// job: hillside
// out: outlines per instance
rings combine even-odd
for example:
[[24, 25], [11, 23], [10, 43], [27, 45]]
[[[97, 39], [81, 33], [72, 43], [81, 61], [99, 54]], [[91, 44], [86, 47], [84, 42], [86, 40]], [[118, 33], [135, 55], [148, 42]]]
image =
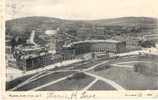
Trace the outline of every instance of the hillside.
[[71, 20], [65, 20], [56, 18], [44, 17], [24, 17], [26, 18], [22, 18], [11, 20], [6, 21], [6, 23], [7, 33], [11, 33], [15, 31], [15, 33], [21, 32], [25, 32], [27, 29], [27, 31], [33, 29], [41, 28], [41, 30], [52, 29], [56, 29], [58, 27], [62, 27], [62, 25], [66, 25], [70, 26], [71, 25], [73, 26], [75, 24], [79, 26], [78, 24], [80, 24], [81, 27], [84, 24], [92, 25], [93, 24], [105, 26], [133, 26], [137, 25], [146, 26], [154, 28], [156, 24], [157, 20], [156, 22], [157, 19], [153, 18], [143, 17], [125, 17], [109, 19], [95, 20], [88, 21], [84, 20], [79, 21]]
[[67, 20], [55, 18], [47, 17], [26, 17], [24, 18], [20, 18], [6, 21], [6, 35], [13, 36], [21, 36], [28, 37], [29, 33], [33, 30], [37, 30], [35, 31], [40, 35], [37, 35], [37, 37], [45, 32], [45, 30], [55, 29], [59, 27], [63, 31], [61, 32], [66, 32], [71, 35], [76, 36], [80, 38], [85, 39], [89, 37], [90, 36], [95, 35], [92, 37], [94, 37], [101, 34], [98, 31], [97, 33], [95, 29], [94, 31], [94, 27], [99, 26], [104, 26], [104, 33], [100, 35], [105, 35], [106, 36], [107, 34], [113, 36], [111, 35], [120, 34], [127, 34], [129, 33], [136, 34], [148, 32], [154, 33], [155, 31], [153, 30], [157, 29], [157, 20], [156, 18], [140, 17], [125, 17], [109, 19], [93, 20]]
[[127, 26], [131, 26], [136, 24], [143, 25], [152, 25], [156, 24], [156, 20], [158, 20], [156, 18], [142, 17], [122, 17], [118, 18], [114, 18], [105, 20], [99, 20], [89, 21], [96, 24], [109, 25], [114, 25]]

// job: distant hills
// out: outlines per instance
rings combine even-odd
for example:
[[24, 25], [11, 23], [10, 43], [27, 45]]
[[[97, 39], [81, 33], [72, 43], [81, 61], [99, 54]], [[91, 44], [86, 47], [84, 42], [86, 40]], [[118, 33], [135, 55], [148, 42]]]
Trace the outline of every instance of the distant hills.
[[[105, 28], [104, 35], [109, 34], [117, 34], [115, 33], [124, 34], [133, 33], [133, 34], [137, 33], [152, 32], [150, 33], [154, 32], [153, 30], [157, 29], [157, 20], [156, 18], [142, 17], [125, 17], [108, 19], [92, 20], [66, 20], [57, 18], [45, 17], [23, 17], [25, 18], [20, 18], [6, 21], [6, 35], [11, 36], [17, 35], [18, 36], [22, 35], [27, 37], [29, 33], [33, 30], [36, 30], [38, 34], [43, 34], [45, 30], [57, 29], [59, 26], [61, 30], [75, 36], [80, 36], [80, 30], [85, 28], [91, 30], [95, 27], [98, 26], [104, 26]], [[90, 33], [86, 33], [89, 34], [100, 34], [93, 31], [87, 31]], [[85, 38], [87, 36], [83, 31], [82, 35], [85, 34]]]
[[144, 17], [119, 17], [121, 18], [117, 18], [107, 19], [97, 20], [91, 21], [92, 23], [106, 25], [116, 25], [125, 26], [138, 25], [138, 24], [141, 25], [152, 25], [156, 24], [157, 20], [156, 18]]

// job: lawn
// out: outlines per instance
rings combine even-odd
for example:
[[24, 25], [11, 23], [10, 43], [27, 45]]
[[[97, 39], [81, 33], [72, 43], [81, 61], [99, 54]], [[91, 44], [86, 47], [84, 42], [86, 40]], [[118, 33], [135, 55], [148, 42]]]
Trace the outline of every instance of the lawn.
[[98, 71], [95, 71], [97, 72], [91, 71], [91, 73], [98, 75], [102, 77], [104, 77], [113, 81], [117, 83], [123, 87], [124, 88], [128, 90], [157, 90], [158, 88], [158, 76], [149, 76], [145, 75], [135, 72], [130, 68], [118, 67], [112, 67], [106, 70]]
[[110, 85], [100, 80], [96, 82], [93, 86], [88, 89], [90, 90], [115, 90], [115, 88], [114, 88]]
[[69, 78], [54, 84], [41, 89], [39, 90], [42, 91], [57, 91], [72, 90], [81, 90], [85, 87], [91, 82], [95, 79], [94, 78], [86, 75], [84, 78], [79, 78], [77, 79], [73, 78]]
[[52, 81], [56, 81], [54, 80], [64, 77], [73, 73], [75, 72], [72, 71], [68, 71], [70, 72], [56, 72], [46, 76], [40, 78], [32, 82], [30, 82], [30, 83], [23, 86], [17, 89], [17, 91], [22, 91], [27, 90], [38, 87], [39, 86], [46, 84]]
[[32, 74], [30, 75], [29, 75], [22, 77], [16, 79], [9, 82], [6, 82], [6, 90], [10, 89], [14, 87], [28, 79], [34, 75], [36, 74]]

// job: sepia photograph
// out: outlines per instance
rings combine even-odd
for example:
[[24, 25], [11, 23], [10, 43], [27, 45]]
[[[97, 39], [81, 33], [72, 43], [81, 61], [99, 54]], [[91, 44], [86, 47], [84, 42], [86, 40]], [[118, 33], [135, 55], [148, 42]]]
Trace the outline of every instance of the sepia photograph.
[[15, 92], [28, 91], [107, 91], [127, 91], [131, 90], [148, 91], [154, 91], [158, 90], [158, 13], [156, 0], [147, 1], [149, 0], [6, 0], [5, 6], [5, 67], [5, 91]]

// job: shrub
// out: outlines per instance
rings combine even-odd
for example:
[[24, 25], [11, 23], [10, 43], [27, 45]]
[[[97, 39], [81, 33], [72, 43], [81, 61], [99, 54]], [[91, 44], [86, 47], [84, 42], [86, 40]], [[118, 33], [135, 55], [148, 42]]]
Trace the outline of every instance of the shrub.
[[83, 79], [87, 76], [82, 72], [77, 72], [79, 73], [75, 73], [71, 78], [78, 80], [81, 79]]
[[156, 45], [154, 41], [140, 41], [139, 44], [140, 45], [145, 48], [156, 47]]
[[105, 70], [111, 67], [112, 66], [108, 64], [106, 65], [102, 65], [95, 68], [94, 67], [94, 71], [98, 71]]
[[158, 64], [153, 63], [149, 63], [143, 62], [144, 63], [140, 62], [142, 63], [138, 63], [134, 65], [134, 71], [137, 72], [142, 73], [140, 74], [153, 75], [158, 75]]

